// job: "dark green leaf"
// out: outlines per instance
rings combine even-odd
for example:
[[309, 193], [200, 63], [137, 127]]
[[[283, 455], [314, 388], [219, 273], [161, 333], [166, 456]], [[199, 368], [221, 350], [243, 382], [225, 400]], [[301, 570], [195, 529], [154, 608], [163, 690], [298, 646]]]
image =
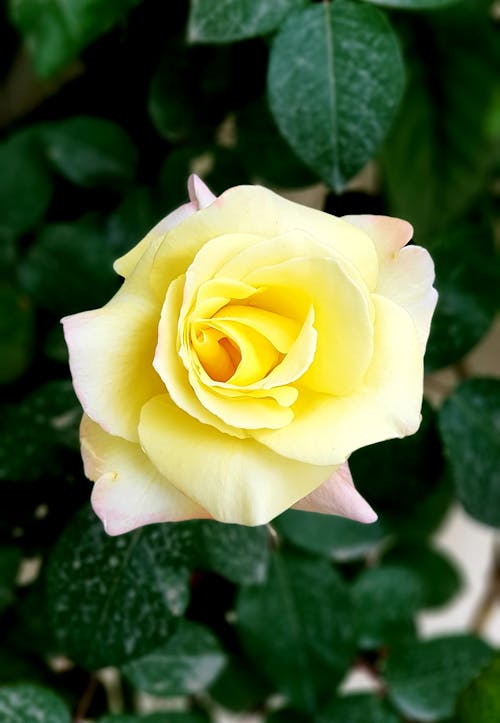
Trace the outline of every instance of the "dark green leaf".
[[422, 541], [416, 545], [399, 545], [384, 556], [384, 562], [401, 566], [413, 572], [420, 580], [423, 597], [421, 601], [422, 607], [439, 607], [450, 601], [460, 589], [462, 581], [459, 570], [451, 560], [445, 554], [425, 545]]
[[30, 395], [17, 405], [4, 409], [0, 423], [0, 479], [23, 480], [37, 479], [48, 473], [56, 474], [58, 469], [56, 447], [60, 445], [74, 447], [78, 440], [77, 432], [81, 414], [81, 408], [76, 398], [70, 380], [48, 382]]
[[26, 369], [30, 362], [34, 339], [34, 324], [33, 313], [30, 299], [25, 295], [6, 283], [0, 283], [0, 384], [4, 384], [12, 381], [21, 375]]
[[363, 1], [368, 2], [382, 6], [388, 7], [392, 7], [400, 9], [417, 10], [434, 9], [438, 9], [446, 7], [461, 1], [462, 0], [365, 0]]
[[127, 252], [141, 240], [147, 233], [161, 218], [162, 214], [158, 211], [148, 188], [140, 187], [131, 191], [122, 201], [115, 211], [109, 216], [107, 226], [107, 240], [115, 258]]
[[49, 205], [52, 194], [52, 179], [38, 142], [38, 136], [31, 128], [14, 135], [0, 145], [0, 167], [2, 171], [0, 175], [0, 232], [10, 232], [17, 236], [35, 227], [43, 217]]
[[68, 364], [68, 349], [64, 337], [63, 329], [62, 325], [58, 323], [58, 324], [49, 330], [45, 339], [44, 346], [44, 353], [48, 358], [61, 363]]
[[160, 712], [144, 716], [128, 715], [110, 715], [99, 719], [98, 723], [209, 723], [208, 717], [203, 712], [190, 712]]
[[446, 474], [436, 484], [426, 496], [416, 502], [411, 510], [395, 510], [388, 512], [381, 512], [380, 521], [390, 534], [411, 542], [418, 541], [418, 545], [422, 539], [430, 536], [440, 525], [454, 500], [452, 485]]
[[370, 694], [353, 694], [335, 698], [322, 713], [317, 723], [398, 723], [399, 719], [387, 706], [382, 700]]
[[265, 585], [244, 587], [240, 592], [237, 605], [237, 623], [245, 646], [267, 675], [294, 704], [299, 709], [314, 713], [319, 703], [346, 672], [354, 651], [354, 637], [351, 616], [349, 595], [346, 587], [327, 561], [290, 555], [275, 554]]
[[413, 22], [409, 30], [409, 81], [397, 119], [392, 129], [382, 157], [386, 185], [392, 213], [408, 220], [415, 226], [417, 241], [431, 244], [435, 234], [465, 212], [484, 183], [492, 164], [493, 154], [486, 128], [486, 119], [492, 106], [498, 75], [498, 51], [491, 50], [498, 42], [486, 12], [479, 10], [473, 2], [469, 12], [460, 13], [461, 3], [449, 11], [434, 14], [418, 24]]
[[480, 674], [476, 679], [471, 682], [460, 697], [456, 715], [456, 723], [492, 723], [500, 719], [500, 657], [496, 656], [491, 662]]
[[436, 721], [451, 716], [455, 708], [456, 702], [461, 692], [489, 661], [492, 656], [492, 651], [483, 641], [470, 635], [459, 635], [447, 637], [437, 638], [424, 642], [414, 643], [394, 649], [389, 657], [385, 671], [385, 676], [390, 697], [397, 708], [405, 715], [418, 721]]
[[303, 187], [313, 184], [316, 179], [313, 173], [295, 155], [279, 133], [263, 98], [247, 105], [237, 116], [237, 133], [238, 141], [237, 150], [248, 174], [253, 181], [266, 183], [270, 185], [285, 188]]
[[474, 517], [484, 523], [500, 527], [500, 379], [469, 379], [461, 384], [446, 401], [440, 411], [440, 429], [453, 476], [456, 492], [465, 509]]
[[61, 68], [78, 54], [86, 45], [120, 21], [139, 0], [73, 0], [69, 3], [62, 4], [56, 0], [10, 0], [10, 11], [13, 23], [24, 37], [32, 53], [36, 70], [42, 76], [50, 75]]
[[310, 718], [302, 714], [295, 711], [291, 711], [287, 709], [281, 709], [271, 713], [270, 715], [265, 718], [265, 723], [309, 723]]
[[37, 723], [70, 723], [70, 714], [64, 702], [53, 692], [44, 688], [27, 684], [20, 684], [0, 687], [0, 718], [3, 723]]
[[262, 678], [259, 670], [252, 667], [240, 656], [230, 657], [226, 666], [210, 688], [210, 697], [223, 707], [235, 711], [243, 711], [260, 708], [271, 692], [268, 685]]
[[498, 278], [499, 264], [494, 252], [494, 243], [490, 226], [484, 223], [467, 224], [433, 238], [431, 249], [436, 268], [436, 287], [439, 291], [439, 300], [433, 320], [425, 360], [427, 370], [437, 369], [455, 362], [462, 357], [483, 338], [493, 321], [498, 305]]
[[153, 76], [149, 90], [148, 105], [148, 112], [158, 133], [172, 143], [184, 140], [192, 135], [197, 126], [199, 113], [193, 91], [193, 84], [189, 77], [189, 68], [187, 60], [181, 51], [174, 49], [164, 60], [160, 65]]
[[86, 667], [93, 668], [122, 663], [131, 658], [140, 656], [161, 644], [173, 632], [175, 617], [184, 613], [189, 597], [189, 572], [182, 564], [185, 542], [181, 531], [174, 526], [158, 525], [143, 528], [125, 535], [110, 538], [104, 531], [101, 522], [90, 509], [84, 508], [71, 522], [59, 540], [51, 556], [48, 572], [48, 603], [54, 631], [62, 649]]
[[181, 621], [179, 626], [167, 642], [143, 656], [130, 661], [122, 667], [122, 671], [135, 687], [151, 694], [164, 697], [187, 695], [202, 692], [214, 681], [224, 667], [226, 658], [215, 636], [205, 627], [186, 621]]
[[0, 547], [0, 613], [14, 601], [14, 591], [16, 578], [21, 559], [20, 550], [14, 547]]
[[194, 531], [196, 538], [196, 547], [194, 563], [206, 569], [214, 571], [238, 584], [248, 584], [262, 582], [266, 577], [269, 561], [269, 548], [268, 533], [265, 526], [253, 527], [225, 524], [213, 521], [202, 521], [189, 523]]
[[387, 538], [387, 531], [380, 522], [367, 525], [352, 521], [344, 518], [308, 512], [289, 510], [273, 521], [273, 525], [279, 534], [301, 549], [343, 562], [364, 558], [368, 553], [377, 549]]
[[375, 649], [385, 644], [415, 638], [415, 615], [422, 602], [422, 584], [418, 575], [413, 571], [402, 566], [390, 565], [383, 565], [363, 571], [352, 586], [352, 597], [357, 619], [358, 646], [365, 649]]
[[137, 152], [129, 136], [120, 126], [106, 119], [88, 116], [76, 116], [46, 126], [43, 133], [46, 154], [57, 171], [73, 183], [85, 187], [121, 187], [131, 182], [134, 178], [137, 161]]
[[118, 287], [118, 279], [112, 270], [113, 256], [102, 230], [81, 222], [70, 224], [53, 224], [44, 228], [29, 251], [20, 268], [21, 280], [25, 288], [41, 306], [60, 316], [100, 306], [108, 301]]
[[267, 0], [219, 0], [216, 4], [210, 0], [191, 0], [188, 28], [188, 34], [190, 42], [209, 43], [226, 43], [266, 34], [276, 29], [290, 12], [304, 5], [307, 0], [275, 0], [271, 3]]
[[383, 14], [374, 8], [347, 0], [337, 0], [333, 3], [315, 4], [290, 16], [274, 40], [271, 53], [268, 80], [268, 92], [271, 110], [279, 128], [298, 156], [313, 169], [336, 191], [342, 190], [346, 182], [371, 158], [386, 135], [398, 105], [403, 88], [403, 66], [397, 39]]

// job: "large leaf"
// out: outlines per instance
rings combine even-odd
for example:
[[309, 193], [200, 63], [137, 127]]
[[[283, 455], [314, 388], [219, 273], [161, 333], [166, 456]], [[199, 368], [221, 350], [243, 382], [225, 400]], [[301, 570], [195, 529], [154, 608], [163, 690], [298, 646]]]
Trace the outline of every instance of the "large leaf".
[[137, 161], [137, 152], [129, 136], [120, 126], [106, 119], [89, 116], [75, 116], [47, 125], [44, 129], [42, 135], [47, 156], [56, 170], [73, 183], [85, 187], [121, 187], [131, 182], [134, 178]]
[[372, 7], [347, 0], [337, 0], [333, 3], [315, 4], [290, 16], [274, 40], [271, 52], [268, 79], [268, 92], [271, 111], [280, 130], [297, 155], [334, 189], [340, 191], [348, 180], [371, 158], [386, 135], [398, 105], [403, 87], [403, 66], [397, 39], [383, 14]]
[[500, 657], [497, 655], [475, 680], [473, 680], [460, 697], [456, 715], [456, 723], [491, 723], [500, 719]]
[[469, 379], [461, 384], [446, 401], [440, 411], [440, 428], [452, 473], [457, 495], [467, 511], [474, 517], [484, 523], [500, 527], [500, 416], [498, 412], [500, 405], [500, 379]]
[[27, 684], [20, 684], [0, 687], [0, 718], [3, 723], [37, 723], [70, 723], [70, 714], [64, 702], [53, 692], [44, 688]]
[[382, 159], [391, 212], [408, 220], [414, 224], [418, 241], [431, 242], [434, 234], [463, 213], [483, 186], [492, 163], [493, 156], [486, 121], [491, 109], [497, 84], [499, 63], [498, 52], [491, 49], [498, 41], [491, 29], [487, 13], [472, 3], [462, 11], [460, 2], [456, 9], [434, 14], [408, 28], [409, 81], [402, 105], [385, 147]]
[[237, 604], [237, 623], [244, 645], [266, 674], [299, 709], [314, 713], [319, 703], [346, 672], [354, 651], [354, 638], [348, 590], [327, 561], [290, 555], [275, 554], [266, 583], [262, 585], [245, 587], [240, 592]]
[[385, 674], [389, 695], [396, 706], [405, 716], [418, 721], [436, 721], [451, 716], [455, 708], [458, 696], [467, 685], [491, 659], [493, 652], [482, 640], [469, 635], [458, 635], [448, 637], [436, 638], [425, 642], [413, 643], [397, 648], [391, 652], [386, 665]]
[[71, 60], [92, 40], [108, 30], [121, 19], [125, 17], [128, 12], [140, 0], [72, 0], [68, 3], [57, 0], [10, 0], [10, 12], [14, 24], [25, 38], [33, 56], [35, 67], [39, 75], [46, 76], [58, 70]]
[[0, 232], [10, 232], [17, 236], [35, 227], [38, 222], [42, 219], [49, 205], [52, 194], [52, 181], [49, 169], [41, 151], [37, 133], [32, 128], [12, 136], [6, 141], [0, 144], [0, 167], [2, 171], [0, 175]]
[[135, 658], [122, 667], [122, 671], [135, 687], [146, 692], [163, 697], [189, 695], [202, 692], [214, 681], [225, 665], [226, 657], [214, 635], [207, 629], [199, 625], [186, 621], [182, 621], [170, 639], [161, 646], [141, 657]]
[[399, 719], [397, 717], [380, 698], [370, 694], [356, 694], [334, 698], [322, 713], [317, 723], [398, 723]]
[[188, 27], [188, 34], [190, 42], [221, 43], [226, 43], [266, 34], [276, 29], [291, 11], [304, 5], [306, 0], [257, 0], [220, 0], [216, 3], [211, 0], [191, 0]]
[[59, 540], [50, 558], [47, 578], [48, 602], [53, 628], [61, 649], [86, 667], [93, 668], [122, 663], [130, 658], [140, 656], [161, 644], [173, 632], [175, 618], [183, 613], [189, 600], [189, 572], [183, 564], [185, 545], [181, 531], [177, 532], [175, 526], [159, 525], [144, 528], [125, 535], [110, 538], [104, 531], [101, 522], [90, 509], [84, 508], [70, 523]]

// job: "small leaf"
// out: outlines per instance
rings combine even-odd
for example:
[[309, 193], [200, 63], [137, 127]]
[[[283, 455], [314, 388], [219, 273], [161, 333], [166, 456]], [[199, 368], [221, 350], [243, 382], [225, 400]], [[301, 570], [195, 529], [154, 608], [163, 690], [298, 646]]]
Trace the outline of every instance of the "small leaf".
[[348, 592], [343, 582], [327, 561], [290, 555], [276, 554], [273, 559], [267, 581], [262, 585], [241, 588], [237, 604], [237, 624], [245, 647], [267, 675], [298, 709], [314, 713], [319, 703], [346, 672], [354, 652], [354, 638]]
[[51, 75], [71, 60], [89, 43], [117, 23], [140, 0], [73, 0], [69, 3], [62, 4], [56, 0], [21, 0], [10, 0], [10, 12], [13, 24], [25, 38], [33, 56], [36, 70], [42, 76]]
[[23, 374], [30, 362], [32, 350], [34, 343], [34, 323], [33, 312], [30, 300], [27, 296], [8, 284], [0, 283], [0, 384], [5, 384], [11, 382]]
[[45, 126], [42, 136], [47, 156], [56, 170], [71, 182], [84, 187], [121, 187], [130, 183], [135, 175], [137, 160], [137, 152], [130, 138], [122, 128], [109, 120], [88, 116], [76, 116]]
[[468, 513], [480, 521], [500, 528], [500, 416], [498, 412], [500, 405], [500, 380], [483, 378], [464, 381], [445, 402], [440, 411], [439, 417], [441, 433], [451, 469], [457, 495]]
[[321, 714], [317, 723], [399, 723], [399, 718], [387, 706], [384, 701], [370, 694], [353, 694], [335, 698], [331, 702]]
[[45, 688], [27, 684], [19, 684], [0, 687], [0, 718], [3, 723], [37, 723], [70, 723], [70, 714], [64, 702], [53, 692]]
[[437, 721], [452, 715], [459, 695], [469, 683], [491, 659], [493, 653], [486, 643], [471, 635], [455, 635], [411, 644], [394, 649], [388, 658], [385, 674], [389, 695], [394, 704], [405, 716], [418, 721]]
[[422, 602], [422, 584], [418, 575], [413, 571], [402, 566], [386, 564], [379, 567], [368, 569], [361, 573], [355, 581], [351, 591], [357, 620], [358, 646], [365, 649], [375, 649], [385, 644], [415, 638], [415, 615]]
[[204, 691], [217, 677], [225, 665], [226, 658], [215, 636], [205, 627], [186, 621], [181, 621], [180, 625], [166, 643], [143, 656], [132, 660], [122, 667], [122, 672], [136, 688], [151, 694], [164, 697], [190, 695]]
[[0, 232], [9, 232], [18, 236], [34, 228], [46, 213], [52, 197], [52, 178], [41, 150], [37, 133], [34, 128], [19, 132], [0, 144], [0, 167], [2, 171], [0, 175]]
[[189, 41], [193, 43], [228, 43], [270, 33], [277, 28], [291, 11], [304, 5], [306, 0], [274, 0], [270, 3], [266, 0], [220, 0], [215, 4], [210, 0], [191, 0], [190, 14], [188, 24], [188, 31]]
[[297, 155], [336, 191], [341, 191], [348, 180], [372, 157], [388, 130], [402, 94], [404, 78], [403, 65], [397, 39], [383, 14], [372, 7], [347, 0], [337, 0], [333, 3], [315, 4], [290, 15], [273, 42], [268, 75], [268, 94], [271, 110], [278, 127]]
[[101, 522], [89, 508], [84, 508], [69, 524], [51, 554], [47, 576], [48, 602], [53, 628], [62, 650], [86, 667], [93, 668], [119, 664], [150, 651], [167, 639], [174, 629], [174, 619], [185, 611], [189, 598], [189, 571], [182, 565], [185, 548], [182, 532], [174, 526], [158, 525], [143, 528], [125, 535], [110, 538], [104, 531]]
[[98, 307], [107, 302], [118, 287], [118, 280], [113, 271], [112, 265], [114, 256], [108, 245], [103, 231], [84, 222], [68, 224], [54, 224], [44, 227], [21, 264], [20, 275], [23, 286], [39, 305], [59, 316]]
[[387, 531], [380, 522], [368, 525], [363, 524], [340, 517], [293, 510], [289, 510], [274, 520], [272, 524], [278, 533], [300, 549], [342, 562], [346, 562], [363, 558], [369, 553], [377, 549], [387, 538]]
[[459, 700], [456, 716], [456, 723], [492, 723], [500, 719], [500, 689], [499, 685], [500, 675], [500, 659], [497, 655], [488, 666], [484, 668], [478, 677], [472, 681], [462, 694]]

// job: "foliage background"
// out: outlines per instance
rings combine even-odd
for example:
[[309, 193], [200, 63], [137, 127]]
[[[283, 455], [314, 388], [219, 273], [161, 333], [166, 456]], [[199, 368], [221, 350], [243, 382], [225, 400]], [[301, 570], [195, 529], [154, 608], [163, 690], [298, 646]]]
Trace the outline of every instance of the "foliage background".
[[[87, 719], [108, 723], [203, 723], [218, 706], [236, 712], [258, 711], [268, 723], [390, 723], [418, 721], [493, 723], [500, 720], [500, 656], [473, 630], [425, 641], [418, 637], [416, 613], [446, 604], [461, 587], [460, 569], [433, 546], [433, 534], [456, 499], [474, 519], [500, 527], [500, 381], [470, 377], [464, 357], [490, 329], [498, 303], [498, 268], [494, 239], [499, 213], [500, 111], [498, 6], [482, 0], [332, 0], [231, 0], [160, 3], [149, 0], [11, 0], [0, 8], [0, 382], [2, 386], [0, 449], [0, 721], [7, 723], [65, 723]], [[186, 175], [197, 171], [216, 192], [240, 183], [259, 182], [286, 192], [323, 181], [325, 209], [336, 214], [370, 212], [400, 215], [415, 224], [415, 240], [429, 249], [435, 259], [440, 300], [425, 361], [430, 372], [453, 364], [461, 382], [438, 409], [425, 403], [422, 429], [413, 437], [360, 450], [350, 459], [357, 486], [381, 514], [374, 526], [290, 511], [273, 522], [274, 532], [201, 522], [158, 525], [109, 539], [88, 507], [90, 483], [83, 477], [78, 449], [79, 407], [71, 388], [59, 317], [103, 304], [119, 285], [110, 264], [164, 215], [184, 200]], [[377, 694], [343, 696], [338, 685], [353, 668], [364, 668], [376, 681]], [[179, 711], [140, 716], [139, 691], [180, 703]], [[495, 603], [496, 569], [484, 605]], [[113, 668], [114, 696], [101, 669]]]

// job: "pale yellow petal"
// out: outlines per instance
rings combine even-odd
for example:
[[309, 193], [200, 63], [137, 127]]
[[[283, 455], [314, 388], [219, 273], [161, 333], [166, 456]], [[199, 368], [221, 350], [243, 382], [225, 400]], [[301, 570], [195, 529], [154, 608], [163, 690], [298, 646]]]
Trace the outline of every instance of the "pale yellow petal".
[[159, 522], [208, 517], [208, 513], [164, 478], [152, 464], [138, 445], [106, 433], [94, 422], [84, 415], [80, 429], [82, 454], [87, 477], [95, 482], [91, 499], [94, 510], [101, 519], [108, 534], [117, 535], [147, 524]]
[[264, 524], [302, 498], [323, 482], [334, 471], [330, 468], [303, 464], [284, 458], [250, 439], [240, 440], [201, 424], [177, 408], [167, 396], [157, 397], [146, 404], [142, 414], [140, 428], [141, 443], [147, 455], [160, 472], [216, 519], [227, 522], [251, 525]]
[[419, 425], [423, 382], [423, 368], [422, 353], [414, 325], [408, 313], [393, 302], [374, 294], [375, 316], [374, 354], [363, 384], [355, 393], [342, 397], [336, 397], [299, 390], [299, 398], [294, 406], [295, 418], [284, 430], [257, 430], [251, 435], [278, 453], [294, 459], [315, 464], [342, 464], [352, 452], [361, 447], [390, 438], [403, 437], [416, 431]]
[[69, 356], [69, 362], [75, 390], [85, 412], [108, 432], [136, 442], [138, 438], [137, 429], [141, 407], [151, 397], [162, 392], [164, 387], [152, 365], [157, 336], [157, 313], [154, 307], [146, 298], [119, 292], [110, 303], [100, 309], [81, 313], [67, 317], [62, 320]]

